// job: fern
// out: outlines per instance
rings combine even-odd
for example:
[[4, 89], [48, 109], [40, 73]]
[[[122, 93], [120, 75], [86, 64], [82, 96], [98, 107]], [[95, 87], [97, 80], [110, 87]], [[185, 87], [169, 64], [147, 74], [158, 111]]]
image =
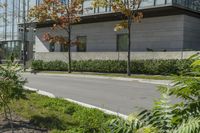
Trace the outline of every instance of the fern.
[[174, 81], [174, 85], [169, 91], [170, 95], [176, 96], [178, 98], [182, 99], [183, 101], [175, 105], [174, 106], [175, 109], [173, 113], [177, 116], [175, 117], [179, 117], [179, 120], [178, 120], [180, 123], [184, 121], [182, 120], [186, 120], [190, 118], [191, 117], [196, 117], [200, 116], [200, 78], [195, 76], [199, 75], [200, 69], [200, 58], [199, 54], [197, 54], [189, 58], [195, 61], [191, 64], [192, 72], [188, 73], [190, 74], [188, 77], [182, 76], [175, 77]]
[[172, 120], [173, 122], [173, 113], [172, 115], [173, 109], [171, 104], [170, 106], [170, 95], [169, 97], [168, 92], [162, 94], [161, 99], [160, 99], [154, 103], [154, 106], [152, 110], [148, 111], [144, 111], [139, 114], [141, 120], [143, 120], [146, 124], [147, 125], [152, 125], [152, 126], [157, 128], [161, 131], [160, 132], [166, 133], [170, 131], [173, 127]]
[[136, 133], [158, 133], [158, 129], [150, 125], [146, 126], [145, 126], [137, 130]]
[[131, 133], [136, 132], [136, 131], [144, 126], [142, 122], [136, 117], [131, 116], [131, 119], [129, 119], [125, 120], [120, 118], [114, 119], [110, 121], [110, 126], [112, 133]]
[[187, 121], [182, 123], [178, 128], [170, 132], [173, 133], [200, 133], [200, 117], [198, 118], [191, 118]]

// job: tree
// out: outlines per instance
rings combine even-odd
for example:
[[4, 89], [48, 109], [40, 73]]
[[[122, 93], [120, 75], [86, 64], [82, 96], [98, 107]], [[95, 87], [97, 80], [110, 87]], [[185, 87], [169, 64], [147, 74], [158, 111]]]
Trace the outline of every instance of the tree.
[[67, 32], [67, 36], [63, 35], [52, 35], [49, 33], [45, 33], [43, 37], [44, 40], [49, 42], [50, 43], [58, 43], [62, 45], [67, 46], [68, 50], [68, 72], [71, 73], [71, 47], [75, 45], [78, 45], [78, 41], [76, 40], [72, 40], [71, 34], [72, 32], [72, 25], [79, 22], [80, 20], [80, 13], [82, 12], [82, 8], [81, 8], [83, 1], [84, 0], [73, 0], [66, 4], [62, 4], [60, 1], [56, 0], [44, 0], [43, 3], [30, 9], [30, 17], [35, 18], [41, 23], [48, 21], [52, 21], [53, 23], [52, 30], [58, 29], [63, 30]]
[[9, 105], [13, 100], [17, 100], [25, 97], [23, 87], [24, 83], [25, 85], [26, 80], [23, 79], [19, 73], [21, 70], [21, 69], [18, 64], [16, 64], [13, 62], [7, 62], [9, 63], [5, 66], [0, 66], [0, 109], [1, 107], [4, 111], [5, 118], [8, 120], [11, 126], [12, 132], [14, 132], [12, 121], [12, 111]]
[[123, 29], [127, 29], [128, 31], [128, 50], [127, 67], [127, 73], [129, 77], [131, 74], [130, 68], [131, 64], [130, 65], [131, 47], [131, 33], [132, 23], [135, 22], [140, 22], [143, 17], [143, 16], [142, 12], [139, 11], [140, 3], [141, 5], [141, 0], [129, 0], [125, 1], [121, 0], [115, 0], [111, 1], [107, 0], [94, 0], [92, 5], [94, 6], [92, 7], [102, 7], [111, 6], [113, 11], [113, 12], [117, 13], [121, 13], [123, 21], [117, 24], [116, 24], [114, 29], [115, 31], [119, 31]]

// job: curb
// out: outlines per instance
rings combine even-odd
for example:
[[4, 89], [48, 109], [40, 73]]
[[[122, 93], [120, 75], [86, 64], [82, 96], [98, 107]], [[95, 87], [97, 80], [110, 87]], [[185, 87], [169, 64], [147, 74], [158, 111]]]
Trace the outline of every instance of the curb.
[[[63, 98], [63, 99], [68, 101], [79, 105], [85, 107], [93, 109], [97, 109], [107, 114], [112, 115], [118, 116], [124, 119], [127, 119], [128, 117], [127, 115], [116, 112], [102, 108], [96, 106], [81, 102], [71, 99], [67, 98]], [[56, 98], [57, 97], [53, 94], [48, 92], [33, 88], [26, 86], [24, 86], [24, 89], [27, 90], [34, 91], [39, 94], [42, 95], [47, 96], [52, 98]]]

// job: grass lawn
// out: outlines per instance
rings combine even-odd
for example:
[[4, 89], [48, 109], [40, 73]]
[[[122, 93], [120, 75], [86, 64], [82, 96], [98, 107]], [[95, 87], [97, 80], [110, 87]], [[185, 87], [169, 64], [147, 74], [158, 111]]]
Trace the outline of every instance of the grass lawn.
[[29, 121], [30, 124], [33, 125], [38, 128], [47, 130], [48, 132], [59, 133], [97, 133], [102, 131], [109, 132], [109, 129], [107, 124], [109, 120], [113, 119], [116, 116], [111, 116], [104, 113], [98, 110], [94, 109], [89, 109], [78, 105], [59, 98], [51, 98], [44, 96], [38, 94], [34, 92], [27, 91], [26, 94], [26, 99], [22, 99], [18, 101], [14, 101], [11, 105], [12, 110], [13, 110], [15, 115]]
[[[149, 75], [137, 74], [133, 74], [129, 77], [126, 75], [128, 74], [113, 73], [103, 73], [87, 72], [74, 72], [71, 74], [75, 74], [88, 75], [102, 76], [111, 77], [119, 77], [132, 78], [148, 79], [161, 80], [172, 80], [172, 76], [156, 75]], [[57, 74], [68, 74], [67, 72], [59, 71], [41, 71], [37, 73], [42, 73]]]

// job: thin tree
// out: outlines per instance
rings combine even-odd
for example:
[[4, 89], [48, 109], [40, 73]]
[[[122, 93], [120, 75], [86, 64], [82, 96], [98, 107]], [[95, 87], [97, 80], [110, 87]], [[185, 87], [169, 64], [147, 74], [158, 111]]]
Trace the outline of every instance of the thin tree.
[[19, 74], [21, 71], [21, 67], [17, 64], [15, 62], [9, 61], [8, 62], [6, 66], [0, 66], [0, 110], [1, 108], [4, 112], [5, 117], [8, 121], [10, 124], [12, 131], [12, 133], [14, 133], [14, 129], [13, 125], [12, 114], [13, 110], [11, 108], [10, 103], [14, 100], [18, 100], [24, 98], [25, 98], [25, 94], [23, 88], [23, 87], [26, 82], [26, 80]]
[[57, 43], [62, 45], [67, 46], [68, 50], [68, 72], [71, 73], [71, 47], [78, 44], [78, 41], [76, 40], [72, 40], [72, 35], [71, 37], [72, 31], [72, 25], [79, 22], [80, 20], [80, 14], [82, 11], [82, 6], [83, 0], [72, 0], [70, 1], [66, 4], [61, 3], [59, 0], [43, 0], [43, 3], [30, 9], [29, 15], [31, 18], [35, 18], [38, 22], [43, 23], [49, 21], [50, 21], [53, 23], [52, 30], [62, 30], [67, 32], [67, 35], [52, 35], [49, 33], [44, 33], [43, 39], [46, 41], [48, 41], [50, 43]]
[[131, 70], [130, 72], [131, 62], [130, 58], [131, 54], [131, 42], [132, 24], [133, 22], [137, 22], [139, 23], [143, 17], [143, 13], [139, 11], [140, 3], [141, 5], [141, 0], [110, 0], [94, 0], [92, 4], [92, 5], [94, 8], [99, 7], [111, 7], [113, 12], [117, 13], [121, 13], [122, 18], [122, 22], [116, 24], [114, 29], [115, 31], [119, 31], [125, 29], [129, 30], [128, 31], [128, 45], [127, 68], [127, 75], [130, 76], [131, 76]]

